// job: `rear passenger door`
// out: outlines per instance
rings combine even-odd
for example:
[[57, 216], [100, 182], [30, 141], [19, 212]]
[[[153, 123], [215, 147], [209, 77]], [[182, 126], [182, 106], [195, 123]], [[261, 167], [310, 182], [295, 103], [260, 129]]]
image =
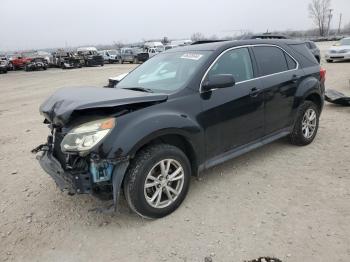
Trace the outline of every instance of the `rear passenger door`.
[[299, 68], [297, 61], [282, 49], [276, 46], [263, 45], [261, 46], [254, 46], [253, 51], [258, 65], [259, 77], [261, 77], [264, 97], [264, 111], [265, 127], [264, 134], [268, 135], [288, 127], [292, 124], [292, 112], [295, 93], [303, 75], [303, 70]]

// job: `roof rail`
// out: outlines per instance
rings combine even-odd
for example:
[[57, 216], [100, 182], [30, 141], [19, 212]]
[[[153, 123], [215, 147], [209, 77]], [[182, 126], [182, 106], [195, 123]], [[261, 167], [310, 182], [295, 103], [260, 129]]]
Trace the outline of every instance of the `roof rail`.
[[192, 45], [204, 44], [211, 43], [220, 42], [229, 41], [227, 40], [198, 40], [200, 41], [196, 41], [191, 44]]

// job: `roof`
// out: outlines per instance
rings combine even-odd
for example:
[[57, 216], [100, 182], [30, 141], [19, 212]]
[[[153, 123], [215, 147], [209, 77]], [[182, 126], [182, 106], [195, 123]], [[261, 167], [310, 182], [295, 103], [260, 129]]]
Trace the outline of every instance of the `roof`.
[[285, 39], [251, 39], [247, 40], [227, 41], [220, 41], [214, 42], [195, 45], [191, 45], [183, 47], [178, 47], [175, 49], [171, 49], [165, 52], [193, 51], [213, 51], [221, 49], [225, 49], [238, 46], [252, 45], [265, 44], [275, 45], [286, 44], [298, 44], [305, 43], [305, 40], [304, 42], [295, 40]]

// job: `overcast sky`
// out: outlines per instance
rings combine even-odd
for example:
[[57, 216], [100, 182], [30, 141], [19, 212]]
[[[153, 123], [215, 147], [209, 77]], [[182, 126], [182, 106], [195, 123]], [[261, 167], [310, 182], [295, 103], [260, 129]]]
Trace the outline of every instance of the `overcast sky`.
[[[0, 0], [1, 19], [0, 28], [0, 51], [24, 49], [33, 49], [96, 44], [110, 44], [114, 41], [131, 42], [140, 41], [144, 39], [159, 38], [166, 36], [170, 38], [189, 38], [193, 32], [200, 32], [207, 36], [216, 35], [220, 37], [237, 33], [237, 30], [248, 30], [254, 32], [293, 29], [309, 29], [313, 27], [312, 22], [309, 18], [307, 7], [310, 0], [189, 0], [154, 0], [150, 1], [140, 0], [128, 1], [110, 0]], [[334, 11], [333, 27], [337, 27], [340, 12], [343, 12], [343, 23], [350, 23], [350, 0], [332, 0], [332, 7]]]

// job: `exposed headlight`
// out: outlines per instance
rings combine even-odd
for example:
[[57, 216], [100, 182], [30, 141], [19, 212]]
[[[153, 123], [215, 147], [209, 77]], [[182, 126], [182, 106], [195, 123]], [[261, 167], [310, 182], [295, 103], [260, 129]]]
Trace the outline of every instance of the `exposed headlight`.
[[108, 135], [115, 125], [115, 118], [110, 118], [106, 119], [103, 119], [85, 123], [73, 129], [66, 135], [61, 143], [61, 150], [65, 152], [66, 151], [73, 151], [84, 152], [89, 150], [93, 148], [97, 144], [105, 137]]

